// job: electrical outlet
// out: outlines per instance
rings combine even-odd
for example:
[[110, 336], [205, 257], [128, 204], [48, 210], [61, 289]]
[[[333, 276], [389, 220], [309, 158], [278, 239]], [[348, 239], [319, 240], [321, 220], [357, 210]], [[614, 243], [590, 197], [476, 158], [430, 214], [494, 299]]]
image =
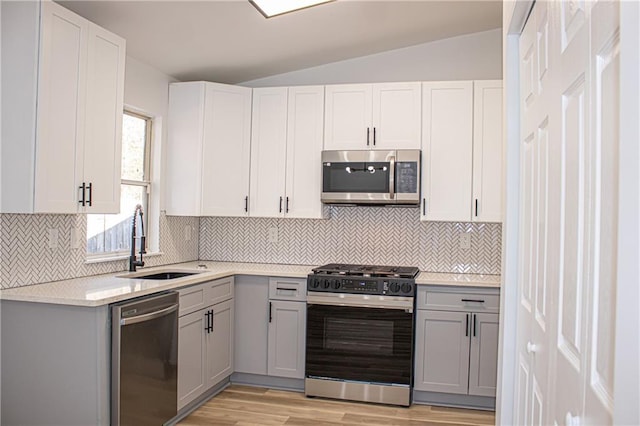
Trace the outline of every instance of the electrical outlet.
[[471, 234], [469, 233], [461, 232], [459, 235], [459, 239], [460, 249], [470, 249], [471, 245]]
[[276, 227], [270, 227], [268, 230], [268, 242], [273, 243], [277, 243], [278, 241], [278, 228]]
[[185, 241], [190, 241], [192, 236], [192, 230], [190, 225], [186, 225], [184, 229], [184, 233]]
[[54, 249], [58, 248], [58, 240], [59, 234], [58, 229], [53, 228], [55, 229], [49, 229], [48, 232], [48, 246], [50, 249]]

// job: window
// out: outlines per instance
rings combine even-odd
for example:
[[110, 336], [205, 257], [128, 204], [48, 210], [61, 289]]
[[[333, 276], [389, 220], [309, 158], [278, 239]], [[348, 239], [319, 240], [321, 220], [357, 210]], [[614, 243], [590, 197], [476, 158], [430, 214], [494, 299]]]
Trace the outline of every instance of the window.
[[[125, 111], [123, 117], [122, 134], [121, 192], [120, 214], [87, 214], [87, 254], [96, 255], [124, 254], [129, 252], [131, 247], [131, 227], [133, 214], [137, 204], [142, 205], [145, 231], [148, 229], [147, 224], [150, 188], [150, 147], [152, 119], [129, 111]], [[138, 239], [136, 251], [139, 251], [140, 240]], [[138, 223], [138, 236], [140, 233], [140, 227]]]

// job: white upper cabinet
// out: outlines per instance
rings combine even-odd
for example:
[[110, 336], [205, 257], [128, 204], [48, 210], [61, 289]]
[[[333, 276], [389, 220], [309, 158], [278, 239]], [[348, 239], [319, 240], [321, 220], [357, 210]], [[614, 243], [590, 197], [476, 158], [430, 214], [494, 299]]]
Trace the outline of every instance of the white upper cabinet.
[[421, 209], [421, 219], [435, 221], [470, 221], [471, 199], [473, 136], [473, 83], [469, 81], [459, 82], [423, 82], [423, 92], [422, 185], [423, 197]]
[[[7, 165], [13, 184], [3, 185], [3, 212], [22, 213], [114, 213], [119, 211], [121, 133], [124, 85], [125, 40], [107, 31], [53, 2], [43, 1], [39, 5], [3, 4], [3, 17], [11, 20], [12, 26], [3, 27], [3, 49], [5, 39], [9, 39], [7, 53], [3, 52], [3, 87], [12, 87], [4, 101], [13, 103], [13, 98], [20, 95], [28, 97], [16, 101], [16, 105], [22, 112], [21, 127], [11, 126], [6, 130], [11, 139], [3, 140], [3, 167]], [[39, 37], [21, 35], [22, 28], [35, 30]], [[38, 87], [34, 97], [28, 98], [31, 88]], [[21, 57], [38, 57], [27, 64]], [[11, 114], [5, 114], [3, 107], [3, 124]], [[40, 15], [40, 22], [34, 25]]]
[[435, 221], [490, 222], [500, 222], [502, 218], [502, 81], [455, 81], [451, 82], [423, 82], [423, 110], [422, 152], [423, 158], [422, 181], [423, 198], [421, 208], [421, 220]]
[[237, 86], [203, 82], [188, 82], [170, 84], [166, 179], [166, 209], [168, 215], [197, 216], [244, 216], [248, 215], [250, 135], [251, 123], [251, 89]]
[[324, 86], [303, 86], [299, 87], [289, 87], [288, 92], [287, 154], [285, 200], [285, 217], [300, 218], [322, 218], [321, 188], [322, 190], [321, 155], [323, 142], [324, 92]]
[[409, 82], [407, 83], [389, 83], [372, 85], [373, 93], [373, 114], [372, 119], [373, 131], [372, 140], [374, 149], [420, 149], [421, 127], [421, 84], [417, 82]]
[[285, 210], [285, 199], [284, 192], [286, 169], [287, 104], [288, 99], [286, 86], [277, 88], [262, 88], [253, 90], [251, 161], [251, 176], [249, 201], [250, 215], [256, 217], [275, 217], [282, 216]]
[[252, 123], [251, 166], [251, 179], [249, 203], [250, 216], [264, 217], [322, 218], [322, 205], [320, 201], [321, 183], [321, 164], [324, 88], [320, 86], [301, 86], [299, 87], [254, 89]]
[[502, 119], [503, 115], [502, 106], [503, 89], [501, 80], [494, 80], [490, 81], [474, 81], [474, 120], [473, 165], [473, 211], [472, 220], [480, 222], [501, 222], [503, 213], [503, 130]]
[[324, 150], [404, 149], [420, 149], [421, 109], [421, 85], [418, 81], [407, 83], [394, 83], [339, 85], [326, 86]]
[[86, 213], [120, 213], [122, 130], [124, 96], [125, 44], [123, 39], [95, 25], [89, 24], [87, 80], [83, 173], [85, 182], [92, 185], [91, 196], [91, 204], [86, 207]]

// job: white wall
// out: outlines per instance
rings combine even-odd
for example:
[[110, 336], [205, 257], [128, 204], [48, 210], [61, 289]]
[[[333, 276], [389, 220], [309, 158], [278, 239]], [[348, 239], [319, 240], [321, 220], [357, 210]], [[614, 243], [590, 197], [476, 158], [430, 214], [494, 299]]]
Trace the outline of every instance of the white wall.
[[[161, 153], [166, 152], [165, 146], [167, 139], [167, 128], [169, 83], [177, 80], [130, 56], [126, 57], [124, 102], [126, 108], [152, 117], [154, 121], [153, 129], [152, 158], [151, 170], [152, 178], [152, 203], [149, 208], [157, 213], [160, 209], [164, 209], [164, 195], [165, 187], [161, 172], [164, 168], [165, 161]], [[156, 213], [148, 216], [149, 235], [158, 235], [158, 217]], [[158, 239], [149, 241], [152, 251], [157, 251], [158, 244]]]
[[502, 29], [496, 29], [418, 45], [367, 56], [346, 60], [245, 82], [239, 85], [251, 87], [261, 87], [291, 85], [357, 83], [403, 81], [444, 80], [502, 79]]

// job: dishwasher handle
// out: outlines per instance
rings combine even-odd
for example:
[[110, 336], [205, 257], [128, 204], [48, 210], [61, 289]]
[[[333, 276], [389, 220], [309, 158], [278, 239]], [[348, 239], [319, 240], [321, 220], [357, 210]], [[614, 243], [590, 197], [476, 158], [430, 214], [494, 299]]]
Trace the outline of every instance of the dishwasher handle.
[[132, 317], [124, 318], [120, 319], [120, 325], [122, 326], [129, 325], [152, 320], [168, 315], [178, 309], [178, 304], [173, 304], [169, 306], [160, 310], [136, 316]]

